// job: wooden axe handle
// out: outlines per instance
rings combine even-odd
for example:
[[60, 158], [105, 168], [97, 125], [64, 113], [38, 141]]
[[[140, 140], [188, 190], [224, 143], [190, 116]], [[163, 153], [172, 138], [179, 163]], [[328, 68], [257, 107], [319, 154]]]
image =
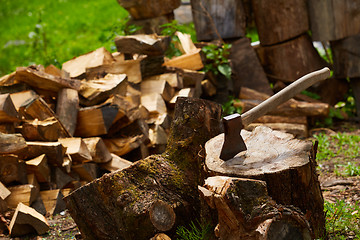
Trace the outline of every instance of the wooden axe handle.
[[295, 81], [291, 84], [274, 95], [264, 101], [255, 107], [241, 115], [243, 125], [246, 126], [248, 125], [258, 118], [264, 115], [275, 108], [293, 97], [297, 94], [318, 82], [326, 79], [330, 77], [330, 72], [329, 68], [325, 67], [323, 69], [309, 73]]

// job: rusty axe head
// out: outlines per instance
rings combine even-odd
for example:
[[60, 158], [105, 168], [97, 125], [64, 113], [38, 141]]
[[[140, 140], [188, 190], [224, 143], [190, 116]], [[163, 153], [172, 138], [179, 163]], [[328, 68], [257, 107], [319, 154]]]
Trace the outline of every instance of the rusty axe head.
[[240, 152], [247, 150], [246, 146], [240, 134], [241, 130], [244, 127], [242, 123], [242, 119], [240, 114], [237, 113], [224, 117], [222, 121], [224, 126], [224, 143], [221, 151], [220, 158], [224, 160], [228, 160], [232, 158], [237, 154]]

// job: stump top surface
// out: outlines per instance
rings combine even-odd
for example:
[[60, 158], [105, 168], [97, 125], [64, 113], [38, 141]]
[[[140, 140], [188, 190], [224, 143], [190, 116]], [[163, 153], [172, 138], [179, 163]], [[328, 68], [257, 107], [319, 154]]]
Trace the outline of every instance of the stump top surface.
[[224, 139], [224, 134], [221, 134], [211, 139], [205, 144], [206, 158], [205, 162], [207, 167], [209, 170], [218, 174], [245, 177], [257, 176], [269, 173], [274, 173], [303, 166], [309, 163], [309, 154], [312, 147], [312, 142], [296, 139], [290, 134], [273, 130], [268, 127], [260, 126], [253, 130], [253, 132], [242, 130], [241, 135], [244, 140], [248, 150], [239, 153], [233, 158], [227, 161], [224, 161], [219, 158]]

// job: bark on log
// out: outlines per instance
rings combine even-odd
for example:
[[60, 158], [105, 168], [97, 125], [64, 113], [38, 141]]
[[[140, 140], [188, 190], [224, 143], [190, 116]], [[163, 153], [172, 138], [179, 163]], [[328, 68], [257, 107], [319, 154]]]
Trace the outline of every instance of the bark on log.
[[308, 2], [309, 16], [312, 34], [312, 39], [315, 41], [327, 41], [336, 40], [344, 38], [355, 35], [360, 33], [360, 0], [345, 0], [341, 1], [335, 0], [328, 0], [324, 1], [314, 0], [309, 0]]
[[[258, 55], [267, 75], [269, 79], [275, 81], [279, 80], [285, 82], [293, 82], [303, 75], [322, 68], [326, 66], [327, 64], [320, 56], [313, 46], [310, 38], [306, 33], [296, 38], [276, 45], [262, 47], [258, 48]], [[288, 64], [284, 64], [285, 61]]]
[[202, 165], [203, 157], [199, 153], [207, 140], [221, 132], [222, 127], [220, 123], [221, 109], [219, 105], [203, 100], [195, 99], [179, 98], [176, 106], [174, 119], [166, 152], [161, 155], [154, 155], [142, 160], [138, 161], [124, 170], [105, 175], [101, 178], [94, 181], [73, 192], [65, 198], [69, 211], [76, 222], [83, 236], [87, 239], [149, 239], [161, 231], [152, 222], [150, 216], [150, 208], [156, 201], [162, 201], [170, 206], [176, 215], [175, 222], [169, 232], [173, 233], [177, 225], [187, 223], [199, 214], [199, 200], [197, 192], [197, 186], [203, 183]]
[[306, 0], [278, 0], [272, 1], [262, 0], [252, 1], [252, 3], [256, 25], [258, 30], [260, 42], [263, 46], [276, 44], [282, 42], [283, 42], [298, 36], [306, 32], [309, 28]]
[[201, 41], [219, 39], [220, 36], [223, 39], [227, 39], [243, 37], [245, 36], [245, 30], [246, 20], [245, 13], [242, 1], [230, 0], [205, 0], [192, 0], [191, 3], [194, 22], [195, 27], [197, 34], [197, 40]]
[[360, 34], [353, 36], [343, 39], [336, 41], [331, 41], [331, 47], [333, 55], [334, 63], [334, 72], [336, 77], [343, 78], [356, 78], [360, 77], [360, 66], [359, 68], [360, 62]]
[[270, 85], [263, 68], [256, 54], [256, 53], [252, 47], [248, 38], [242, 38], [232, 43], [232, 45], [229, 57], [231, 61], [232, 73], [232, 79], [234, 87], [234, 92], [235, 96], [238, 96], [241, 89], [243, 87], [251, 88], [269, 95], [274, 94], [270, 87]]
[[315, 235], [318, 238], [325, 236], [325, 218], [323, 210], [323, 199], [316, 171], [316, 144], [314, 147], [311, 141], [303, 141], [296, 139], [290, 134], [274, 131], [266, 127], [258, 127], [251, 133], [243, 130], [241, 134], [247, 146], [248, 150], [238, 154], [233, 158], [225, 162], [219, 158], [224, 136], [223, 134], [218, 135], [207, 142], [205, 146], [206, 156], [206, 167], [215, 175], [220, 175], [232, 176], [262, 180], [266, 182], [269, 195], [279, 204], [288, 205], [292, 205], [299, 208], [305, 214], [311, 215], [309, 221]]
[[217, 209], [219, 222], [215, 230], [215, 234], [219, 239], [228, 240], [244, 239], [249, 240], [275, 240], [298, 239], [312, 239], [312, 231], [303, 213], [294, 207], [277, 204], [269, 197], [265, 181], [221, 176], [214, 177], [210, 177], [205, 180], [205, 188], [199, 186], [200, 193], [210, 207]]

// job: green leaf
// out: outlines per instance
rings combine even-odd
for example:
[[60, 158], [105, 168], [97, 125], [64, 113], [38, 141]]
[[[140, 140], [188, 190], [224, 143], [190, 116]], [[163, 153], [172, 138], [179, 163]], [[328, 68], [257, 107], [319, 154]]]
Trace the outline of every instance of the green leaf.
[[227, 79], [231, 79], [231, 75], [232, 71], [230, 65], [226, 64], [221, 64], [223, 65], [219, 65], [218, 68], [219, 72], [224, 75]]

